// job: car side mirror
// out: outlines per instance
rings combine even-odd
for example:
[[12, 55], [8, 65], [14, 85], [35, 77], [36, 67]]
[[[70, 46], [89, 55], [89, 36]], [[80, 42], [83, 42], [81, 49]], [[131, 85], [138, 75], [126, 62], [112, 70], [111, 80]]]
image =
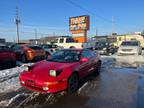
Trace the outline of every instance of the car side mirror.
[[80, 59], [80, 63], [88, 62], [89, 60], [89, 58], [85, 57]]

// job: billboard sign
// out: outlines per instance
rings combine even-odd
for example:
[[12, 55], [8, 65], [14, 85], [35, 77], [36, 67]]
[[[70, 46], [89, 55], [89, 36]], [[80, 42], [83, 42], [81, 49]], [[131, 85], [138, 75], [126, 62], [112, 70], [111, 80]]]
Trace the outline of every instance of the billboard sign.
[[86, 31], [89, 30], [89, 24], [90, 20], [89, 22], [89, 16], [87, 15], [82, 16], [72, 17], [69, 19], [69, 27], [71, 32], [73, 33], [73, 32], [77, 33], [81, 33]]

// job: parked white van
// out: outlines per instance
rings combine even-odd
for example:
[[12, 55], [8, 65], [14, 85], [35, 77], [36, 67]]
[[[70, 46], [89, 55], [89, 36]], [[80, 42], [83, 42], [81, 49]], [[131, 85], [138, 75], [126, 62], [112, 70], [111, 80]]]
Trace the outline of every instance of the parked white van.
[[128, 54], [135, 55], [141, 55], [142, 53], [142, 49], [139, 41], [123, 41], [120, 46], [118, 50], [118, 55], [124, 55]]

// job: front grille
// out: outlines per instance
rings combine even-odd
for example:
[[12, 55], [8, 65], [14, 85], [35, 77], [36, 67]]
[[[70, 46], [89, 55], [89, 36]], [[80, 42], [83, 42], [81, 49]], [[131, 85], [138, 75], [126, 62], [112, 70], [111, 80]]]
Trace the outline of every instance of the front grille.
[[32, 80], [28, 80], [25, 82], [25, 86], [29, 87], [30, 88], [38, 90], [42, 90], [42, 87], [38, 85], [33, 81]]
[[26, 86], [32, 89], [39, 90], [39, 91], [44, 90], [42, 88], [35, 86], [33, 86], [25, 84], [25, 86]]
[[122, 49], [122, 51], [128, 52], [132, 51], [132, 49]]

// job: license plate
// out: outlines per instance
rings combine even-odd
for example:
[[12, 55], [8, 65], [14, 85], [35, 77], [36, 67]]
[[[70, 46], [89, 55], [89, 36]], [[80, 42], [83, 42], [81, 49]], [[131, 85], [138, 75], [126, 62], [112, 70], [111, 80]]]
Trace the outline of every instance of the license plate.
[[32, 80], [27, 80], [26, 83], [28, 85], [34, 86], [35, 84], [36, 83]]

